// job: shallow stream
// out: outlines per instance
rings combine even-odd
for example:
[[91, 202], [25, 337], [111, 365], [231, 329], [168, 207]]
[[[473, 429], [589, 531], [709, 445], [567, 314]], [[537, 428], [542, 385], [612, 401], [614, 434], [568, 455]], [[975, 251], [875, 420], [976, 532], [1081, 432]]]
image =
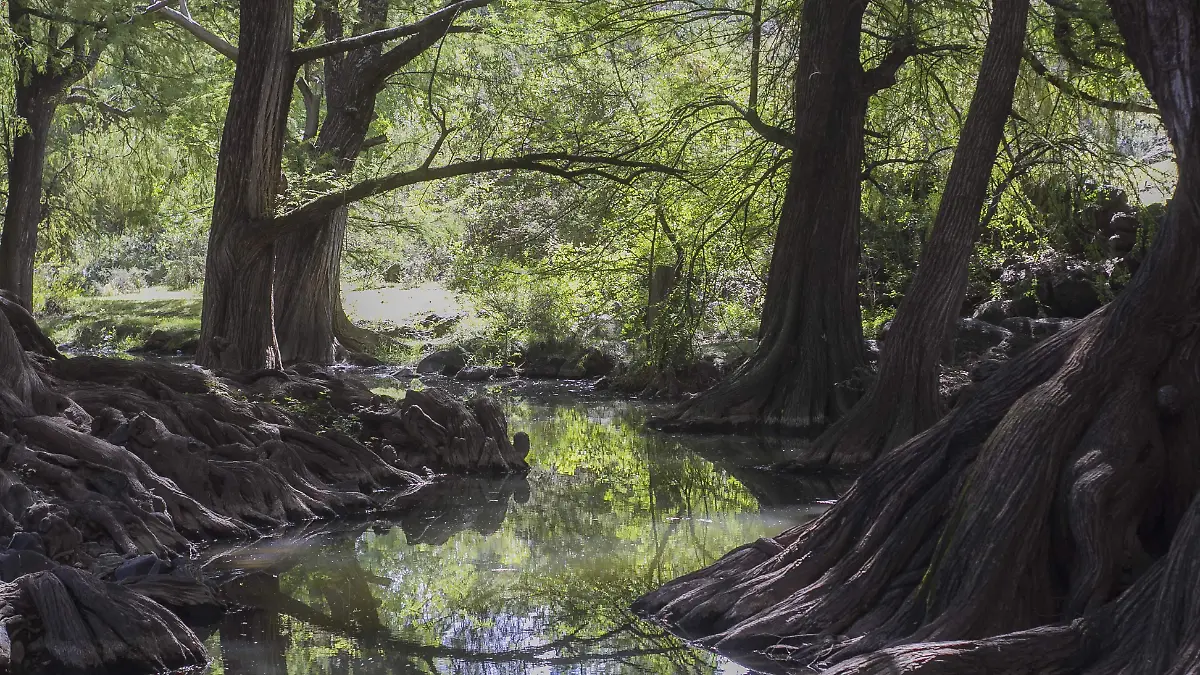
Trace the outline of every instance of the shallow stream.
[[644, 430], [647, 407], [630, 402], [591, 400], [568, 385], [546, 385], [538, 391], [496, 391], [507, 404], [511, 432], [526, 431], [532, 440], [529, 476], [504, 478], [447, 478], [398, 501], [394, 513], [368, 521], [315, 526], [256, 544], [215, 551], [207, 569], [222, 579], [243, 608], [227, 614], [206, 639], [213, 661], [205, 672], [214, 675], [367, 675], [401, 673], [743, 673], [744, 667], [691, 646], [633, 617], [627, 608], [637, 596], [670, 579], [711, 563], [731, 548], [814, 518], [847, 486], [847, 481], [784, 477], [759, 468], [784, 458], [785, 446], [758, 439], [666, 436]]

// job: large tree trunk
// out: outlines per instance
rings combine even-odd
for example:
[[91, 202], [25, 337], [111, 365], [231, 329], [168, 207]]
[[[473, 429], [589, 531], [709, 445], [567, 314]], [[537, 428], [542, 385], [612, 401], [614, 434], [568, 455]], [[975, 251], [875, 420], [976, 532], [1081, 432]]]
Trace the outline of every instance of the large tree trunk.
[[862, 465], [934, 424], [944, 412], [939, 391], [940, 361], [949, 336], [945, 328], [956, 318], [967, 288], [969, 258], [974, 245], [991, 173], [1011, 108], [1028, 18], [1029, 0], [996, 0], [977, 84], [931, 234], [925, 246], [916, 275], [904, 297], [883, 346], [879, 373], [862, 402], [821, 436], [805, 461], [813, 464]]
[[706, 570], [681, 578], [640, 599], [637, 608], [708, 644], [731, 651], [770, 648], [774, 656], [834, 673], [1187, 673], [1200, 671], [1200, 473], [1200, 377], [1196, 360], [1200, 303], [1200, 15], [1194, 0], [1109, 0], [1130, 52], [1158, 104], [1176, 152], [1180, 182], [1147, 261], [1119, 298], [1072, 329], [1037, 346], [992, 375], [977, 394], [927, 431], [878, 459], [839, 503], [815, 522], [735, 550]]
[[[300, 361], [327, 364], [334, 361], [335, 324], [343, 313], [340, 302], [340, 268], [349, 208], [342, 207], [328, 214], [301, 233], [285, 236], [277, 244], [277, 257], [281, 278], [289, 280], [277, 293], [281, 352], [285, 362]], [[325, 59], [325, 88], [327, 112], [315, 145], [315, 157], [328, 158], [327, 165], [312, 168], [314, 172], [326, 171], [341, 174], [351, 171], [362, 148], [373, 117], [377, 91], [370, 65], [383, 52], [380, 44]], [[359, 6], [357, 29], [361, 34], [382, 27], [387, 15], [387, 3], [376, 0], [363, 0]], [[346, 38], [341, 16], [336, 10], [322, 9], [325, 39], [331, 41]]]
[[[277, 243], [277, 256], [281, 277], [289, 280], [277, 293], [280, 343], [284, 361], [306, 361], [323, 364], [333, 362], [335, 338], [351, 350], [361, 351], [374, 344], [370, 332], [352, 325], [341, 304], [340, 271], [348, 211], [344, 206], [322, 217], [321, 221], [305, 228], [305, 233], [286, 236]], [[424, 52], [444, 36], [455, 16], [448, 16], [431, 24], [385, 53], [379, 44], [325, 59], [325, 87], [327, 111], [315, 148], [317, 156], [333, 160], [315, 170], [344, 174], [351, 171], [364, 146], [374, 113], [377, 96], [388, 76]], [[361, 0], [355, 30], [361, 34], [383, 26], [386, 20], [388, 4], [379, 0]], [[332, 8], [323, 8], [323, 24], [327, 41], [346, 38], [342, 15]]]
[[821, 427], [849, 407], [836, 385], [848, 379], [865, 363], [857, 289], [858, 237], [861, 171], [864, 155], [864, 122], [869, 95], [860, 61], [860, 32], [866, 3], [858, 0], [806, 0], [802, 9], [800, 47], [795, 77], [795, 122], [792, 163], [772, 259], [761, 322], [759, 347], [750, 360], [723, 382], [686, 405], [662, 425], [669, 428], [724, 429], [767, 425], [794, 430]]
[[246, 371], [279, 365], [279, 350], [275, 334], [273, 297], [275, 259], [271, 233], [263, 231], [273, 216], [281, 175], [281, 160], [295, 70], [290, 54], [293, 40], [293, 3], [288, 0], [242, 2], [237, 66], [219, 154], [214, 205], [206, 265], [201, 336], [196, 362], [204, 366]]
[[45, 90], [44, 79], [28, 72], [16, 82], [16, 114], [25, 120], [25, 129], [13, 141], [8, 163], [8, 192], [2, 234], [0, 238], [0, 288], [12, 292], [26, 309], [32, 309], [34, 262], [37, 249], [38, 228], [42, 219], [42, 200], [43, 174], [50, 128], [57, 105], [56, 92]]

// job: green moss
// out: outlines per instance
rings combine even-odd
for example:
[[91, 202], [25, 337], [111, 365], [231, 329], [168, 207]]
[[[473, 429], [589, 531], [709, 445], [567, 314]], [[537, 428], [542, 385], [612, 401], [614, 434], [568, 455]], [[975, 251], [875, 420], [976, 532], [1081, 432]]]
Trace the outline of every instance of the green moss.
[[187, 348], [198, 340], [200, 331], [201, 302], [198, 298], [134, 299], [119, 297], [95, 297], [71, 299], [61, 313], [39, 317], [39, 322], [48, 335], [58, 344], [69, 344], [78, 349], [102, 349], [125, 350], [144, 346], [153, 334], [162, 345], [161, 350], [168, 352]]

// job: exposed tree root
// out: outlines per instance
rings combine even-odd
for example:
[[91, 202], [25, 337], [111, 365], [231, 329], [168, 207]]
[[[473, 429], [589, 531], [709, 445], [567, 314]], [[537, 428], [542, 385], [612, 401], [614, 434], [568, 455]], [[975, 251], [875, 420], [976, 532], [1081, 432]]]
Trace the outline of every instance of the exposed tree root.
[[[997, 372], [968, 400], [931, 428], [878, 459], [831, 510], [811, 523], [737, 549], [709, 567], [676, 580], [638, 600], [635, 609], [712, 648], [733, 653], [762, 652], [787, 663], [831, 673], [1073, 673], [1161, 675], [1200, 672], [1200, 442], [1199, 296], [1200, 202], [1196, 201], [1200, 132], [1190, 132], [1191, 159], [1149, 262], [1119, 298], [1072, 329], [1041, 343]], [[1200, 13], [1179, 19], [1197, 26]], [[1171, 289], [1188, 289], [1182, 298]]]
[[55, 672], [115, 666], [125, 671], [155, 671], [203, 662], [204, 647], [176, 616], [215, 611], [221, 606], [210, 590], [180, 559], [200, 540], [253, 537], [293, 522], [394, 507], [399, 496], [429, 484], [417, 471], [513, 472], [527, 469], [522, 453], [513, 448], [500, 407], [484, 397], [465, 403], [438, 392], [423, 391], [396, 403], [310, 365], [222, 378], [198, 369], [168, 364], [91, 358], [32, 360], [2, 312], [0, 316], [0, 543], [8, 542], [0, 560], [0, 672]]

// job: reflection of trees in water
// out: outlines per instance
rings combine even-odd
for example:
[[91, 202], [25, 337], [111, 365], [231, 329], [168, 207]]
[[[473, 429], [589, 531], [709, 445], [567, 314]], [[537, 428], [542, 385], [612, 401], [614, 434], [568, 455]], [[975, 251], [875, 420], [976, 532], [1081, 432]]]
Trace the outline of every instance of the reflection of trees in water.
[[[709, 563], [727, 549], [779, 529], [779, 518], [796, 518], [802, 511], [780, 507], [767, 525], [759, 509], [837, 497], [837, 481], [789, 479], [754, 467], [772, 464], [781, 451], [766, 441], [684, 438], [645, 434], [638, 419], [611, 412], [562, 408], [529, 416], [517, 427], [533, 436], [538, 468], [526, 479], [452, 478], [396, 500], [386, 526], [344, 528], [337, 537], [319, 528], [261, 548], [253, 557], [234, 556], [244, 574], [226, 588], [241, 610], [220, 631], [226, 673], [283, 675], [282, 655], [290, 656], [290, 673], [387, 673], [414, 672], [520, 673], [578, 665], [590, 670], [689, 673], [712, 672], [713, 657], [630, 619], [627, 608], [633, 598], [668, 579]], [[261, 664], [250, 658], [261, 648]]]
[[[543, 644], [496, 650], [479, 646], [431, 643], [392, 631], [380, 615], [381, 603], [373, 589], [386, 591], [390, 580], [364, 569], [356, 544], [366, 525], [337, 536], [302, 534], [297, 538], [316, 538], [321, 545], [319, 550], [283, 543], [256, 558], [258, 570], [237, 576], [226, 583], [222, 591], [239, 610], [228, 613], [219, 630], [225, 675], [298, 675], [302, 673], [353, 673], [365, 675], [451, 670], [455, 672], [521, 673], [537, 667], [625, 663], [655, 657], [655, 672], [699, 673], [708, 658], [656, 629], [630, 620], [593, 635], [580, 630]], [[423, 502], [414, 501], [397, 522], [409, 543], [445, 544], [452, 535], [468, 529], [491, 534], [501, 525], [513, 497], [528, 499], [528, 486], [512, 480], [497, 481], [481, 479], [454, 479], [438, 485]], [[322, 659], [292, 659], [290, 672], [285, 652], [299, 640], [329, 644]], [[513, 634], [501, 642], [520, 644], [526, 636]], [[283, 574], [294, 589], [290, 593], [279, 581]]]

